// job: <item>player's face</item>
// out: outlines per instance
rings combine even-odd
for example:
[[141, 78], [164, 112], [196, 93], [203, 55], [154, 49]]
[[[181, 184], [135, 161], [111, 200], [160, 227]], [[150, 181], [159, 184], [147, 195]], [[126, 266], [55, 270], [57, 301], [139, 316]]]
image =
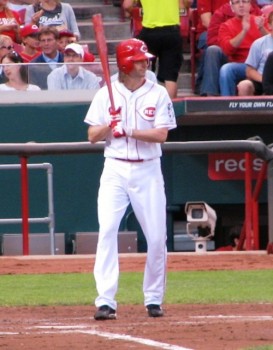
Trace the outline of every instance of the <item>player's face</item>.
[[142, 78], [140, 77], [145, 77], [146, 72], [148, 68], [149, 64], [148, 60], [144, 59], [146, 60], [142, 60], [134, 62], [134, 68], [131, 73], [131, 76], [137, 77]]

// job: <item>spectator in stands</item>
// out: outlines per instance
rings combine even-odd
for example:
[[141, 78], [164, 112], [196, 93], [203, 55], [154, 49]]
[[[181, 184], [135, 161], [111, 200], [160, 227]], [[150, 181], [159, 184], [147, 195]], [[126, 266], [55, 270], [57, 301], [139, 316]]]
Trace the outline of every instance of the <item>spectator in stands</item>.
[[199, 95], [200, 89], [200, 85], [203, 77], [204, 71], [204, 59], [205, 51], [207, 47], [207, 32], [213, 15], [215, 11], [225, 4], [229, 3], [229, 0], [198, 0], [197, 7], [198, 15], [199, 19], [197, 24], [196, 31], [197, 48], [201, 54], [199, 59], [198, 66], [197, 75], [195, 85], [195, 93]]
[[[207, 47], [213, 45], [219, 45], [218, 40], [218, 33], [220, 25], [229, 19], [234, 17], [234, 12], [231, 6], [231, 1], [226, 1], [220, 6], [213, 2], [205, 0], [201, 0], [203, 3], [203, 7], [199, 8], [201, 13], [208, 5], [206, 5], [206, 1], [211, 3], [212, 12], [209, 12], [201, 14], [204, 23], [208, 23], [207, 31], [204, 31], [205, 27], [202, 23], [198, 25], [197, 31], [201, 32], [198, 43], [198, 47], [201, 51], [201, 56], [199, 60], [199, 64], [198, 69], [195, 87], [195, 93], [198, 94], [200, 93], [200, 87], [204, 72], [204, 60]], [[250, 13], [258, 16], [262, 15], [261, 8], [257, 5], [256, 0], [251, 0], [251, 8]]]
[[24, 24], [25, 20], [25, 16], [26, 8], [27, 6], [32, 4], [33, 2], [33, 0], [8, 0], [8, 1], [7, 5], [9, 9], [18, 13], [20, 18], [20, 23], [23, 24]]
[[40, 45], [38, 37], [39, 28], [35, 25], [29, 24], [20, 29], [20, 33], [22, 40], [23, 44], [23, 48], [20, 54], [24, 61], [26, 63], [30, 62], [41, 54]]
[[250, 48], [248, 56], [246, 60], [246, 77], [248, 78], [240, 82], [237, 87], [239, 96], [263, 95], [262, 76], [266, 60], [269, 54], [269, 53], [273, 51], [273, 12], [270, 12], [268, 19], [268, 26], [271, 27], [271, 33], [260, 38], [254, 41]]
[[8, 53], [0, 60], [3, 65], [3, 70], [7, 79], [6, 83], [0, 84], [0, 91], [12, 91], [16, 90], [25, 91], [37, 91], [41, 89], [37, 86], [28, 83], [28, 77], [27, 66], [23, 63], [23, 59], [17, 52], [13, 51]]
[[61, 52], [64, 52], [66, 46], [71, 43], [74, 42], [78, 41], [77, 40], [73, 33], [67, 30], [63, 30], [59, 32], [58, 46], [58, 50]]
[[0, 32], [2, 35], [6, 35], [10, 37], [13, 41], [19, 43], [21, 42], [20, 33], [19, 34], [20, 29], [20, 25], [21, 23], [20, 18], [17, 12], [10, 10], [7, 6], [7, 4], [8, 0], [0, 0]]
[[234, 18], [227, 21], [219, 27], [219, 44], [223, 51], [227, 56], [229, 62], [223, 65], [220, 70], [220, 76], [219, 80], [220, 88], [220, 92], [222, 96], [233, 96], [237, 94], [237, 86], [238, 82], [246, 78], [246, 66], [245, 62], [251, 45], [256, 39], [268, 33], [265, 27], [264, 17], [262, 16], [257, 17], [250, 14], [251, 5], [249, 0], [234, 0], [232, 6], [235, 14]]
[[[218, 35], [219, 29], [221, 24], [225, 22], [229, 19], [234, 17], [235, 13], [232, 9], [231, 4], [230, 2], [223, 5], [215, 11], [212, 17], [208, 28], [207, 35], [207, 45], [209, 46], [214, 45], [218, 45], [219, 47]], [[253, 2], [252, 2], [251, 6], [250, 13], [256, 16], [261, 16], [262, 12], [260, 8]]]
[[42, 0], [27, 7], [25, 17], [25, 23], [35, 24], [39, 27], [46, 26], [55, 26], [58, 31], [68, 30], [74, 34], [79, 41], [80, 37], [80, 34], [74, 11], [72, 7], [69, 3], [64, 3], [57, 0]]
[[140, 0], [134, 0], [133, 2], [130, 0], [124, 0], [123, 4], [122, 5], [124, 9], [125, 15], [125, 16], [130, 18], [130, 22], [131, 30], [132, 37], [137, 37], [137, 36], [140, 32], [142, 28], [143, 11], [142, 6]]
[[[0, 62], [4, 56], [10, 52], [13, 51], [13, 43], [12, 39], [8, 36], [4, 35], [0, 35]], [[4, 76], [3, 68], [0, 64], [0, 84], [6, 81], [7, 80], [5, 74]]]
[[271, 5], [272, 4], [272, 0], [257, 0], [257, 4], [261, 7], [268, 5]]
[[273, 95], [273, 52], [269, 53], [269, 54], [265, 64], [264, 69], [262, 76], [262, 82], [263, 90], [265, 95]]
[[[65, 30], [59, 32], [58, 49], [59, 51], [63, 53], [66, 46], [71, 43], [78, 42], [77, 38], [75, 37], [73, 33], [67, 30]], [[82, 47], [85, 49], [84, 50], [84, 55], [83, 62], [93, 62], [95, 61], [95, 57], [92, 53], [88, 51], [88, 49], [87, 45]]]
[[83, 61], [84, 51], [81, 45], [76, 43], [72, 43], [67, 45], [64, 52], [64, 61], [65, 65], [52, 71], [47, 77], [48, 89], [51, 90], [61, 90], [84, 89], [100, 89], [100, 82], [101, 78], [98, 77], [93, 73], [87, 70], [80, 66]]
[[[50, 72], [54, 69], [58, 67], [60, 63], [64, 62], [64, 58], [62, 53], [58, 51], [58, 43], [59, 33], [55, 27], [44, 27], [39, 30], [38, 37], [40, 43], [41, 53], [38, 57], [31, 61], [31, 63], [38, 63], [35, 65], [31, 65], [29, 68], [29, 72], [30, 80], [33, 84], [38, 85], [42, 89], [47, 89], [47, 77]], [[39, 65], [39, 63], [48, 63], [45, 65]]]
[[[158, 58], [158, 66], [157, 77], [158, 81], [164, 84], [171, 98], [175, 98], [177, 95], [177, 82], [183, 57], [182, 52], [182, 37], [180, 33], [179, 1], [162, 0], [159, 2], [156, 0], [140, 0], [143, 10], [143, 14], [142, 29], [137, 38], [143, 41], [147, 44], [149, 52], [150, 52]], [[123, 6], [125, 10], [129, 10], [133, 6], [134, 0], [125, 0]], [[155, 68], [153, 65], [153, 71]]]
[[204, 75], [201, 86], [201, 95], [206, 96], [213, 95], [218, 96], [221, 90], [221, 95], [236, 95], [236, 87], [239, 81], [245, 79], [245, 72], [246, 68], [245, 61], [250, 47], [253, 41], [267, 33], [264, 27], [264, 18], [261, 16], [258, 17], [250, 14], [251, 6], [250, 0], [233, 0], [231, 4], [235, 16], [220, 25], [218, 36], [219, 46], [214, 45], [209, 47], [206, 51], [204, 63], [204, 70], [206, 74]]

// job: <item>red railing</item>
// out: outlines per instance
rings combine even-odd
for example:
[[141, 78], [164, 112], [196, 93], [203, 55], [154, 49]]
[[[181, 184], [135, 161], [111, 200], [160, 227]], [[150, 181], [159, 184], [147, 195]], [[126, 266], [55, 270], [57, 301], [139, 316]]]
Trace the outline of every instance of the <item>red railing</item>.
[[237, 250], [259, 250], [260, 246], [259, 237], [259, 205], [258, 201], [262, 186], [266, 176], [267, 170], [267, 164], [268, 163], [264, 162], [258, 175], [254, 189], [252, 189], [252, 159], [253, 155], [247, 152], [245, 155], [245, 220], [241, 232], [238, 247], [237, 245]]

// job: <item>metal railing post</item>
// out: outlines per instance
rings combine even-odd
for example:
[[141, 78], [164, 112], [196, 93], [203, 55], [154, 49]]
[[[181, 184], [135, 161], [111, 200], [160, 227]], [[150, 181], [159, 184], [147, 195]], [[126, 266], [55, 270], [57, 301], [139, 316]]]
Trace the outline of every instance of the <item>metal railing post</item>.
[[23, 255], [29, 255], [29, 221], [28, 223], [29, 217], [29, 204], [28, 183], [28, 176], [27, 161], [27, 157], [21, 157], [21, 185], [22, 207], [22, 224], [23, 246]]
[[48, 207], [49, 211], [48, 215], [49, 219], [49, 225], [50, 241], [50, 245], [51, 255], [55, 255], [55, 219], [54, 210], [53, 191], [53, 168], [51, 164], [47, 163], [47, 167], [48, 185]]
[[246, 250], [251, 250], [252, 248], [252, 200], [251, 202], [252, 196], [252, 181], [251, 166], [251, 162], [252, 156], [249, 152], [245, 153], [245, 225], [246, 223], [245, 230], [246, 230], [245, 235], [245, 246]]
[[253, 234], [254, 244], [253, 249], [255, 250], [259, 250], [260, 245], [259, 238], [259, 203], [258, 201], [260, 193], [261, 192], [264, 180], [265, 180], [267, 168], [267, 163], [263, 161], [263, 164], [258, 176], [253, 193], [252, 197], [252, 201], [253, 221]]
[[[0, 224], [22, 224], [22, 250], [24, 255], [29, 255], [29, 225], [32, 224], [41, 223], [48, 224], [49, 228], [50, 238], [50, 251], [53, 256], [55, 253], [55, 216], [54, 212], [53, 191], [53, 168], [52, 164], [48, 163], [41, 163], [27, 164], [27, 158], [22, 156], [21, 160], [21, 164], [0, 164], [0, 170], [21, 170], [21, 192], [22, 204], [21, 206], [22, 218], [16, 218], [0, 219]], [[39, 217], [33, 218], [29, 217], [29, 187], [28, 170], [31, 169], [43, 169], [47, 170], [48, 198], [48, 217]]]

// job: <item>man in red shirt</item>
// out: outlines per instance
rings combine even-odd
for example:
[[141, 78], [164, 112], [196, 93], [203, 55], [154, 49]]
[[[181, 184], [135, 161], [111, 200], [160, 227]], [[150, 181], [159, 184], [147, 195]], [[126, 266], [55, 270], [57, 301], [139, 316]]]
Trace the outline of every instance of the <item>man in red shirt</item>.
[[[227, 3], [223, 5], [214, 12], [209, 25], [207, 32], [207, 44], [208, 46], [215, 45], [219, 45], [218, 38], [218, 34], [221, 24], [234, 17], [235, 14], [232, 8], [232, 6], [230, 2]], [[251, 7], [250, 13], [256, 16], [261, 16], [262, 12], [259, 6], [252, 2]]]
[[207, 30], [213, 13], [220, 7], [224, 4], [230, 2], [227, 0], [198, 0], [197, 7], [198, 15], [200, 19], [198, 24], [197, 31], [199, 33], [201, 33]]
[[251, 4], [251, 0], [233, 0], [231, 3], [232, 9], [234, 13], [234, 17], [221, 24], [218, 34], [218, 38], [219, 46], [214, 45], [209, 47], [206, 51], [204, 62], [204, 77], [201, 86], [201, 95], [205, 96], [210, 95], [219, 95], [219, 93], [225, 96], [236, 95], [236, 86], [239, 81], [245, 79], [246, 66], [244, 62], [248, 54], [249, 48], [253, 41], [267, 33], [264, 27], [264, 19], [262, 16], [258, 17], [250, 14]]

